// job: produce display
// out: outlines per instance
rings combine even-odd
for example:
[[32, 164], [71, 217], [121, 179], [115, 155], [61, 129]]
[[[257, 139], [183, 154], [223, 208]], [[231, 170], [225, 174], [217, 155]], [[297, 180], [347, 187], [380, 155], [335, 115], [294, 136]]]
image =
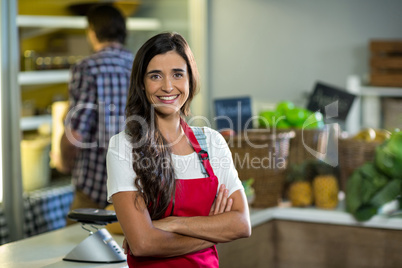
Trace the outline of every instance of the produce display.
[[[351, 213], [358, 221], [366, 221], [379, 212], [384, 205], [399, 198], [402, 200], [402, 132], [396, 131], [392, 133], [383, 129], [365, 128], [348, 140], [354, 140], [372, 143], [375, 149], [374, 160], [357, 165], [352, 175], [348, 175], [345, 192], [346, 196], [345, 203], [347, 212]], [[293, 206], [298, 207], [314, 206], [324, 209], [335, 209], [338, 205], [338, 196], [339, 190], [338, 177], [338, 170], [322, 161], [315, 159], [309, 159], [299, 164], [292, 164], [287, 168], [286, 195]], [[274, 110], [264, 110], [259, 113], [258, 122], [260, 128], [295, 129], [323, 129], [324, 125], [323, 115], [319, 112], [315, 112], [296, 106], [291, 101], [280, 101]], [[254, 190], [251, 186], [253, 179], [243, 182], [248, 198], [254, 196]], [[228, 136], [234, 133], [224, 133]]]
[[262, 128], [272, 128], [285, 129], [294, 128], [315, 129], [324, 127], [323, 115], [319, 112], [313, 112], [306, 109], [300, 107], [296, 107], [293, 102], [287, 101], [280, 101], [277, 105], [275, 110], [265, 110], [260, 112], [258, 117], [259, 127]]
[[383, 142], [391, 137], [391, 132], [387, 130], [383, 129], [382, 129], [365, 128], [360, 131], [354, 136], [351, 139], [364, 141], [369, 142]]
[[398, 198], [402, 193], [402, 132], [396, 131], [380, 145], [376, 147], [375, 156], [375, 160], [367, 163], [356, 169], [347, 181], [346, 196], [346, 208], [357, 220], [362, 221], [368, 220], [377, 213], [381, 206]]
[[287, 193], [288, 197], [292, 204], [292, 206], [303, 207], [313, 205], [319, 208], [326, 209], [333, 209], [337, 207], [338, 203], [338, 196], [339, 188], [337, 179], [335, 169], [327, 164], [319, 160], [308, 160], [300, 164], [294, 164], [290, 167], [287, 178], [289, 184], [289, 188]]

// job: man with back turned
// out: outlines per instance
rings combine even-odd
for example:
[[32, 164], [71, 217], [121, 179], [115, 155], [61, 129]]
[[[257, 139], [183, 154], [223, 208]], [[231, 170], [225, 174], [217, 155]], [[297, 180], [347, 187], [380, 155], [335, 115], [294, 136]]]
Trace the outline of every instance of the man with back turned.
[[61, 141], [61, 156], [56, 167], [60, 172], [72, 174], [72, 181], [75, 188], [75, 195], [71, 209], [82, 208], [103, 208], [107, 205], [106, 174], [106, 155], [110, 137], [122, 130], [124, 123], [124, 112], [133, 59], [133, 54], [123, 47], [126, 39], [126, 24], [125, 19], [119, 10], [109, 5], [99, 5], [90, 9], [87, 14], [88, 25], [87, 32], [87, 38], [93, 49], [94, 53], [71, 68], [71, 80], [69, 84], [69, 111], [65, 120], [65, 131]]

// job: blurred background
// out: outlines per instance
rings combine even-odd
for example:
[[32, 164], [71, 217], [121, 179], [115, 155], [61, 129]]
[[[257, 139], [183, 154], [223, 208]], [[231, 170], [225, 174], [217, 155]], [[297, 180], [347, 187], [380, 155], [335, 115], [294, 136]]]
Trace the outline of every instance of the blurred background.
[[[346, 122], [342, 122], [342, 130], [349, 134], [355, 134], [365, 128], [386, 128], [390, 130], [400, 126], [402, 87], [399, 69], [391, 80], [374, 81], [371, 45], [373, 41], [398, 42], [402, 39], [402, 2], [398, 0], [341, 0], [335, 1], [295, 0], [116, 0], [111, 2], [122, 10], [127, 17], [129, 33], [126, 47], [135, 53], [148, 38], [162, 31], [173, 31], [181, 33], [189, 42], [196, 58], [202, 80], [201, 91], [192, 104], [192, 114], [207, 118], [216, 129], [214, 100], [246, 97], [251, 100], [253, 116], [265, 110], [274, 109], [279, 102], [287, 101], [304, 108], [317, 82], [321, 81], [357, 95]], [[0, 202], [2, 206], [0, 225], [5, 231], [0, 232], [0, 244], [63, 227], [64, 221], [49, 223], [32, 223], [36, 215], [26, 213], [27, 207], [33, 207], [44, 194], [50, 196], [48, 189], [56, 185], [67, 204], [71, 201], [71, 186], [67, 177], [57, 173], [49, 163], [48, 155], [60, 129], [52, 120], [61, 116], [58, 110], [68, 98], [69, 67], [91, 53], [85, 34], [86, 21], [83, 15], [89, 6], [103, 1], [51, 0], [1, 0], [1, 72], [2, 160]], [[68, 212], [68, 205], [64, 206], [62, 214]], [[402, 50], [393, 55], [400, 58]]]

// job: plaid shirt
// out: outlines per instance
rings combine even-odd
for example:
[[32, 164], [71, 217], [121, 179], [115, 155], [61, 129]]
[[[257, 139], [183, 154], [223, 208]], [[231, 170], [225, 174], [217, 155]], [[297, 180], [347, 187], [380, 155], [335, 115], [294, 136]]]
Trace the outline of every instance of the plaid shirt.
[[71, 69], [71, 81], [69, 85], [70, 109], [65, 124], [80, 134], [83, 139], [72, 173], [72, 181], [76, 188], [81, 190], [102, 207], [107, 206], [106, 167], [106, 155], [110, 137], [124, 129], [124, 114], [133, 60], [133, 54], [119, 45], [113, 45], [105, 48], [84, 59]]

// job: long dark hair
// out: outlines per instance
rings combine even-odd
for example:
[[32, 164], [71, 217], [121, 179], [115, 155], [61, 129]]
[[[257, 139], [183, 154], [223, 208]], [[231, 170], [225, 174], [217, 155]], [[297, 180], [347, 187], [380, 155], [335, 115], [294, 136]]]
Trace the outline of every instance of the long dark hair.
[[132, 152], [133, 156], [133, 168], [136, 174], [134, 182], [138, 190], [139, 196], [142, 196], [147, 206], [152, 219], [158, 219], [163, 216], [175, 191], [175, 173], [172, 165], [171, 156], [171, 151], [166, 141], [157, 127], [155, 118], [152, 118], [152, 106], [147, 99], [144, 89], [145, 89], [144, 79], [148, 65], [152, 58], [160, 54], [164, 54], [170, 51], [176, 51], [186, 62], [189, 75], [189, 97], [179, 111], [186, 116], [189, 114], [190, 103], [198, 90], [199, 78], [197, 67], [193, 55], [187, 42], [180, 34], [174, 33], [161, 33], [149, 39], [137, 52], [133, 64], [130, 85], [126, 107], [126, 132], [130, 138], [133, 148]]

